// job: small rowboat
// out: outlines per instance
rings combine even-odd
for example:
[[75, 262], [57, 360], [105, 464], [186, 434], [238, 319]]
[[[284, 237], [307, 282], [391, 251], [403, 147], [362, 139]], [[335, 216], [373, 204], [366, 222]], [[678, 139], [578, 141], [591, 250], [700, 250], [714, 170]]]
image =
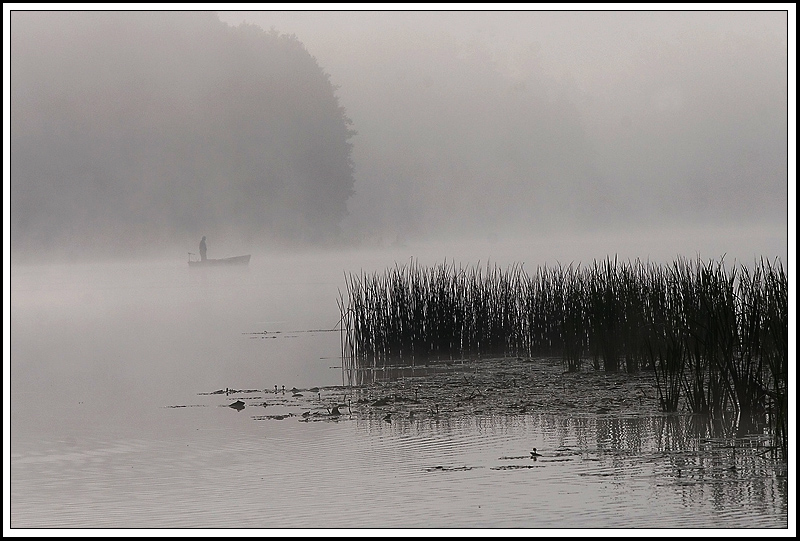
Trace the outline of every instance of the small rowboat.
[[251, 255], [250, 254], [220, 259], [192, 260], [191, 258], [188, 263], [193, 267], [221, 266], [236, 265], [246, 265], [250, 262]]

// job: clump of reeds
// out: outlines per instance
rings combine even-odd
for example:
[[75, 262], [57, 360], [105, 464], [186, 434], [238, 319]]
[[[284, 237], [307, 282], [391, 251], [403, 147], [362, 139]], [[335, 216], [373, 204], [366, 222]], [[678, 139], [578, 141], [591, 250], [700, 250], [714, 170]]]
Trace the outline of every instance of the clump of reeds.
[[650, 364], [653, 368], [656, 378], [656, 384], [662, 411], [677, 411], [679, 403], [680, 391], [686, 356], [683, 334], [681, 314], [677, 308], [681, 302], [679, 285], [667, 269], [653, 268], [648, 274], [648, 281], [645, 287], [644, 319], [646, 323], [642, 328], [642, 340], [645, 345]]
[[788, 329], [786, 276], [781, 263], [763, 261], [749, 269], [741, 265], [728, 270], [722, 262], [679, 259], [667, 267], [638, 261], [625, 263], [610, 258], [586, 268], [575, 266], [540, 267], [530, 276], [517, 264], [504, 271], [496, 266], [457, 267], [453, 262], [424, 268], [413, 262], [378, 273], [346, 276], [346, 296], [340, 294], [339, 302], [342, 318], [342, 352], [346, 369], [402, 366], [491, 355], [562, 356], [567, 371], [581, 370], [584, 360], [591, 360], [596, 369], [633, 372], [644, 369], [653, 371], [663, 411], [677, 411], [682, 404], [693, 413], [717, 414], [732, 410], [738, 415], [769, 413], [785, 450], [786, 442]]

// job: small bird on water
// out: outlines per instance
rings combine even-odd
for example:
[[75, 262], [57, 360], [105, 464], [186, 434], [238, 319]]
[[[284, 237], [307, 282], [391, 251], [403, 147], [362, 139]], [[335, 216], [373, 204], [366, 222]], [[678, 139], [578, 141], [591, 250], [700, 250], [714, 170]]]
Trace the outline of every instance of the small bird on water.
[[229, 407], [230, 407], [237, 410], [237, 411], [241, 411], [245, 407], [245, 403], [241, 400], [237, 400], [237, 401], [229, 405]]
[[541, 457], [542, 455], [537, 452], [537, 448], [534, 447], [532, 451], [531, 452], [531, 457], [534, 458]]

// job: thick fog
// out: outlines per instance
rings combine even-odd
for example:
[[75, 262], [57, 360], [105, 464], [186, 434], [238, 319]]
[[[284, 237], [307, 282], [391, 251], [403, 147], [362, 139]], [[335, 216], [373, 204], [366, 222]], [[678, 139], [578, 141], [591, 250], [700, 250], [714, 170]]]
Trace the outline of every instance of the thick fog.
[[[203, 234], [227, 244], [228, 251], [310, 244], [385, 246], [430, 242], [497, 241], [531, 238], [616, 238], [623, 235], [674, 240], [690, 256], [700, 249], [698, 237], [746, 238], [763, 256], [786, 256], [790, 220], [789, 141], [789, 37], [787, 12], [710, 11], [702, 12], [374, 11], [234, 12], [194, 18], [164, 13], [140, 23], [147, 28], [125, 41], [113, 31], [124, 23], [93, 29], [96, 15], [60, 13], [11, 12], [11, 238], [13, 254], [86, 252], [113, 243], [117, 254], [193, 250]], [[58, 56], [62, 43], [76, 44], [82, 55], [70, 64], [85, 71], [67, 73]], [[58, 86], [46, 97], [33, 83], [53, 79], [70, 83], [68, 95]], [[272, 42], [308, 52], [279, 58], [280, 47]], [[127, 49], [122, 66], [107, 52]], [[281, 106], [262, 98], [287, 95]], [[316, 86], [294, 84], [308, 74]]]
[[247, 21], [297, 34], [339, 85], [338, 95], [359, 133], [353, 140], [356, 182], [347, 222], [354, 234], [425, 238], [429, 236], [474, 235], [485, 238], [574, 230], [726, 226], [765, 227], [782, 236], [787, 227], [787, 16], [779, 12], [608, 12], [246, 13], [222, 13], [220, 18], [232, 24]]
[[[248, 465], [244, 432], [275, 437], [274, 424], [225, 407], [239, 395], [198, 395], [225, 389], [269, 390], [343, 385], [345, 278], [407, 264], [504, 267], [523, 263], [525, 272], [610, 258], [670, 263], [677, 257], [720, 259], [731, 266], [780, 257], [793, 284], [795, 169], [794, 11], [625, 12], [535, 11], [42, 11], [24, 10], [5, 10], [4, 36], [4, 442], [24, 468], [12, 471], [18, 515], [26, 510], [20, 491], [31, 494], [36, 513], [54, 506], [53, 520], [79, 520], [99, 497], [113, 507], [108, 520], [121, 520], [132, 497], [174, 512], [172, 501], [212, 502], [220, 490], [193, 490], [232, 469], [265, 483]], [[108, 459], [106, 452], [133, 443], [137, 457], [179, 472], [162, 477], [144, 475], [134, 458]], [[189, 266], [205, 236], [210, 259], [252, 254], [247, 266]], [[190, 447], [202, 460], [197, 471], [187, 457], [190, 442], [208, 427], [208, 444]], [[207, 460], [215, 456], [227, 464], [219, 469]]]

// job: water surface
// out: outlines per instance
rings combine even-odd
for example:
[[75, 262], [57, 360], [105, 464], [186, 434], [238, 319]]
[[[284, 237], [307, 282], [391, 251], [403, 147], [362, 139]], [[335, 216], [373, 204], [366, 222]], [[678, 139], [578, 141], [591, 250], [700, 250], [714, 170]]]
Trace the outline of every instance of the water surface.
[[[339, 334], [333, 330], [339, 317], [336, 301], [345, 271], [380, 270], [405, 256], [378, 254], [306, 254], [255, 258], [245, 269], [189, 269], [184, 261], [14, 267], [11, 274], [10, 459], [10, 518], [12, 528], [148, 528], [152, 527], [321, 528], [411, 527], [574, 528], [786, 528], [788, 524], [788, 473], [785, 463], [772, 461], [757, 449], [734, 451], [690, 435], [686, 417], [649, 414], [624, 416], [538, 411], [512, 415], [398, 416], [387, 422], [380, 416], [356, 412], [317, 422], [301, 422], [304, 407], [284, 408], [295, 415], [280, 420], [266, 416], [274, 410], [253, 406], [276, 386], [303, 388], [341, 386]], [[204, 393], [224, 388], [260, 391], [243, 395], [249, 405], [240, 412], [226, 406], [237, 396]], [[545, 456], [534, 461], [528, 452], [534, 446]], [[422, 264], [439, 262], [433, 255]]]

